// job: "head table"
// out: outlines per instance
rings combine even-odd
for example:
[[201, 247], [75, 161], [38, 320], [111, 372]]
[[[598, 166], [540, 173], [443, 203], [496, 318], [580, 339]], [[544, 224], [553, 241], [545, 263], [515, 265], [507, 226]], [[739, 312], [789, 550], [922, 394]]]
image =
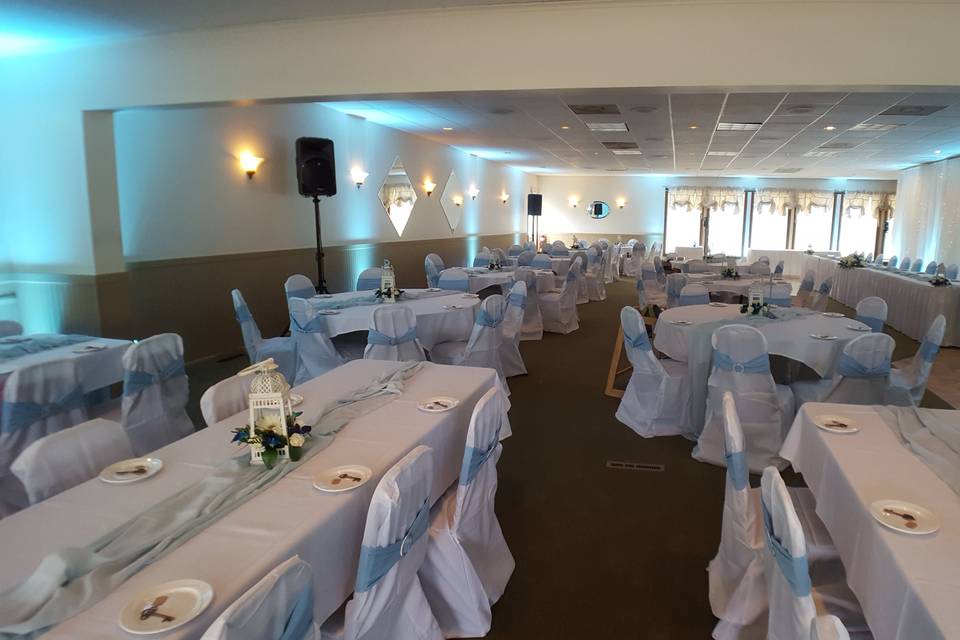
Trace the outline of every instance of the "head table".
[[[830, 533], [846, 571], [847, 582], [861, 604], [867, 622], [877, 640], [960, 638], [960, 496], [904, 444], [882, 416], [898, 408], [810, 403], [802, 406], [779, 454], [801, 473], [816, 499], [816, 511]], [[934, 534], [915, 536], [888, 530], [871, 517], [870, 503], [883, 499], [898, 499], [916, 503], [934, 511], [941, 521], [941, 529]], [[818, 415], [839, 415], [848, 418], [861, 429], [852, 434], [834, 434], [819, 429], [812, 420]], [[932, 418], [960, 433], [960, 412], [920, 409], [919, 416]]]
[[[198, 638], [219, 613], [280, 562], [297, 553], [314, 567], [314, 612], [320, 621], [334, 612], [352, 592], [368, 504], [379, 478], [399, 459], [420, 444], [434, 448], [433, 501], [458, 477], [464, 451], [466, 434], [473, 407], [485, 392], [499, 384], [494, 370], [424, 363], [408, 382], [401, 396], [347, 424], [331, 443], [274, 484], [127, 580], [101, 601], [57, 625], [44, 638], [129, 638], [116, 623], [121, 610], [141, 589], [172, 580], [189, 578], [207, 581], [214, 589], [213, 603], [202, 615], [182, 627], [163, 634], [164, 638]], [[0, 590], [4, 591], [24, 580], [47, 554], [69, 546], [84, 546], [203, 478], [217, 465], [236, 455], [249, 455], [246, 448], [231, 444], [231, 429], [246, 424], [246, 413], [222, 421], [153, 453], [165, 463], [162, 472], [151, 478], [125, 485], [113, 485], [94, 479], [2, 520], [0, 526]], [[295, 389], [306, 399], [299, 408], [306, 416], [317, 415], [326, 404], [399, 367], [401, 363], [357, 359]], [[355, 490], [333, 494], [320, 492], [312, 486], [313, 478], [324, 469], [343, 464], [364, 464], [374, 471], [371, 480]], [[418, 410], [417, 401], [439, 394], [461, 399], [459, 406], [445, 413], [429, 414]]]

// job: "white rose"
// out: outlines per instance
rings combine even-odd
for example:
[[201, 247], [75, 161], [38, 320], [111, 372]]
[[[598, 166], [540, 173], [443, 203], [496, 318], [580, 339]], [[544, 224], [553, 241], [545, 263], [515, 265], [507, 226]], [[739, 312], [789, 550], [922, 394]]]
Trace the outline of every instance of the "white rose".
[[263, 429], [273, 431], [279, 431], [281, 422], [279, 415], [266, 415], [258, 418], [257, 423], [257, 427]]
[[300, 434], [294, 434], [289, 437], [289, 445], [295, 447], [302, 447], [305, 442], [304, 436]]

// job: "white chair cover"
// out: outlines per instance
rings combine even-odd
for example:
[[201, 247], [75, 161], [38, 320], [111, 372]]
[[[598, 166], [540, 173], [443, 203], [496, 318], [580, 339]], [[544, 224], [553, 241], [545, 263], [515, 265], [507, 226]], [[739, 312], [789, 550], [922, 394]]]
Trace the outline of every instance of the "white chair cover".
[[831, 290], [833, 281], [832, 278], [826, 278], [819, 286], [816, 292], [811, 295], [809, 299], [808, 307], [815, 310], [822, 311], [826, 310], [829, 300], [829, 294]]
[[911, 259], [908, 257], [904, 257], [900, 265], [899, 269], [902, 271], [909, 271], [911, 264]]
[[762, 260], [755, 262], [748, 267], [748, 272], [755, 275], [769, 275], [770, 271], [769, 262], [764, 262]]
[[761, 256], [758, 260], [758, 262], [764, 263], [769, 266], [770, 262], [770, 260], [769, 256], [763, 255], [765, 256]]
[[857, 305], [856, 310], [855, 320], [863, 323], [870, 327], [873, 332], [882, 332], [888, 313], [888, 307], [886, 302], [881, 298], [874, 296], [863, 298]]
[[458, 291], [469, 292], [469, 276], [467, 272], [462, 269], [453, 268], [442, 270], [439, 277], [438, 285], [441, 289]]
[[74, 359], [44, 362], [15, 369], [5, 381], [0, 398], [0, 518], [28, 506], [29, 501], [23, 485], [10, 471], [12, 463], [30, 444], [44, 437], [85, 421], [87, 417], [84, 394], [76, 372]]
[[194, 432], [194, 426], [187, 414], [185, 409], [189, 396], [189, 387], [184, 365], [182, 340], [178, 334], [168, 333], [153, 336], [130, 346], [121, 358], [124, 372], [122, 407], [122, 423], [136, 456], [143, 456]]
[[432, 258], [435, 254], [428, 254], [425, 258], [424, 263], [427, 285], [428, 288], [437, 288], [439, 285], [439, 279], [441, 270], [442, 270]]
[[532, 251], [523, 251], [517, 258], [517, 266], [531, 266], [535, 258], [539, 254], [536, 254]]
[[288, 304], [290, 311], [290, 331], [295, 341], [298, 365], [295, 379], [290, 385], [294, 386], [302, 384], [331, 370], [342, 364], [343, 360], [337, 351], [327, 331], [326, 318], [306, 300], [301, 298], [288, 298]]
[[744, 325], [726, 325], [713, 332], [713, 366], [708, 382], [708, 394], [705, 425], [693, 453], [693, 458], [721, 466], [725, 464], [723, 444], [723, 394], [728, 391], [733, 393], [739, 418], [746, 439], [748, 467], [757, 472], [771, 464], [783, 468], [787, 462], [777, 456], [794, 416], [794, 399], [789, 387], [776, 385], [771, 374], [766, 338], [757, 329]]
[[667, 279], [665, 271], [662, 265], [662, 260], [659, 254], [654, 254], [653, 259], [655, 270], [657, 274], [657, 278], [660, 285], [665, 290]]
[[316, 288], [313, 283], [307, 276], [300, 274], [295, 274], [288, 277], [284, 284], [285, 293], [287, 300], [296, 297], [296, 298], [309, 299], [316, 295]]
[[898, 262], [898, 258], [895, 254], [894, 256], [890, 258], [887, 264], [887, 268], [890, 269], [895, 269], [897, 266]]
[[920, 273], [923, 269], [923, 259], [918, 257], [911, 267], [911, 272], [916, 273]]
[[932, 275], [937, 273], [938, 264], [935, 260], [928, 263], [925, 269], [925, 273]]
[[519, 267], [514, 271], [515, 280], [525, 282], [527, 298], [524, 309], [523, 322], [520, 336], [520, 340], [542, 340], [543, 328], [543, 321], [540, 309], [540, 304], [536, 273], [533, 269], [526, 267]]
[[515, 257], [519, 255], [524, 249], [518, 244], [514, 244], [508, 247], [507, 254], [509, 257]]
[[586, 273], [586, 267], [585, 263], [586, 259], [582, 254], [576, 257], [581, 258], [580, 266], [575, 272], [577, 287], [577, 293], [576, 302], [578, 305], [587, 303], [590, 301]]
[[680, 296], [682, 289], [686, 286], [687, 278], [684, 274], [672, 273], [666, 278], [666, 303], [668, 307], [672, 308], [680, 305]]
[[951, 280], [957, 280], [960, 275], [960, 267], [955, 262], [946, 267], [945, 272], [946, 277]]
[[552, 264], [551, 257], [546, 254], [536, 254], [533, 258], [530, 266], [536, 269], [552, 269]]
[[811, 626], [811, 631], [810, 640], [850, 640], [850, 637], [845, 627], [840, 619], [833, 615], [824, 615], [816, 617]]
[[492, 258], [492, 254], [487, 251], [483, 251], [483, 252], [476, 254], [472, 263], [471, 267], [487, 267], [490, 263]]
[[431, 361], [446, 364], [491, 368], [496, 370], [501, 380], [506, 388], [505, 376], [500, 356], [500, 350], [502, 342], [501, 326], [503, 321], [505, 308], [503, 295], [492, 295], [482, 301], [479, 308], [471, 335], [468, 341], [459, 341], [443, 342], [434, 346], [430, 353]]
[[785, 263], [784, 260], [780, 260], [776, 265], [774, 271], [774, 275], [779, 276], [783, 275]]
[[502, 338], [500, 349], [500, 357], [505, 377], [527, 374], [527, 371], [519, 347], [520, 338], [527, 301], [527, 290], [525, 282], [521, 280], [515, 282], [506, 298], [506, 308], [501, 326]]
[[578, 281], [577, 277], [582, 265], [581, 257], [577, 256], [572, 262], [559, 292], [539, 292], [540, 309], [542, 314], [543, 330], [548, 332], [566, 334], [579, 329], [579, 324], [576, 308], [578, 288]]
[[807, 402], [830, 402], [848, 404], [910, 404], [905, 393], [891, 394], [890, 387], [891, 357], [895, 344], [893, 338], [883, 333], [872, 333], [859, 336], [846, 344], [836, 363], [834, 377], [814, 382], [796, 382], [792, 386], [798, 407]]
[[892, 369], [890, 377], [891, 385], [907, 391], [912, 399], [915, 405], [919, 405], [923, 397], [931, 370], [944, 336], [946, 319], [943, 315], [938, 315], [932, 323], [918, 349], [910, 363], [902, 369]]
[[616, 413], [616, 418], [643, 437], [650, 437], [682, 434], [687, 421], [690, 393], [686, 363], [658, 359], [654, 354], [642, 319], [636, 308], [623, 306], [620, 315], [624, 338], [624, 348], [633, 370], [629, 381]]
[[377, 307], [372, 313], [367, 338], [368, 343], [364, 352], [364, 359], [399, 361], [425, 361], [426, 357], [422, 346], [417, 336], [416, 314], [407, 306], [387, 303]]
[[791, 288], [790, 284], [768, 284], [763, 286], [762, 290], [765, 302], [783, 307], [788, 307], [792, 305]]
[[207, 426], [211, 426], [225, 419], [248, 409], [248, 397], [250, 380], [248, 376], [235, 375], [214, 384], [205, 391], [201, 397], [200, 404], [201, 413]]
[[603, 276], [603, 280], [605, 284], [613, 283], [616, 279], [614, 267], [618, 262], [618, 258], [620, 249], [619, 245], [612, 245], [607, 240], [603, 240], [602, 245], [604, 249]]
[[443, 636], [424, 594], [418, 574], [427, 552], [429, 537], [424, 535], [429, 527], [433, 471], [433, 454], [430, 448], [419, 445], [387, 472], [378, 484], [370, 504], [363, 538], [354, 595], [346, 604], [342, 626], [336, 616], [326, 621], [322, 628], [322, 638], [343, 638], [347, 640], [441, 640]]
[[376, 290], [380, 288], [382, 275], [382, 267], [372, 267], [363, 270], [358, 276], [356, 289], [357, 291]]
[[295, 378], [297, 364], [295, 344], [293, 337], [280, 337], [264, 339], [242, 295], [238, 289], [234, 289], [231, 293], [236, 319], [240, 325], [244, 343], [250, 362], [255, 363], [271, 358], [278, 364], [279, 370], [289, 382]]
[[431, 512], [428, 551], [419, 575], [427, 599], [445, 637], [482, 637], [489, 631], [492, 617], [491, 606], [501, 597], [515, 567], [515, 562], [504, 538], [494, 510], [497, 485], [497, 462], [501, 453], [503, 404], [506, 400], [500, 390], [494, 388], [487, 391], [475, 406], [471, 419], [458, 483], [448, 490]]
[[506, 254], [503, 249], [499, 248], [495, 248], [490, 252], [497, 258], [498, 258], [502, 265], [506, 260]]
[[95, 477], [106, 467], [115, 462], [133, 457], [133, 452], [128, 438], [121, 425], [111, 421], [98, 418], [48, 435], [37, 440], [24, 449], [11, 465], [11, 470], [23, 485], [31, 504], [36, 503]]
[[293, 556], [275, 568], [224, 610], [202, 636], [200, 640], [312, 640], [320, 638], [319, 628], [313, 621], [313, 572], [311, 566], [297, 556]]
[[600, 246], [590, 247], [587, 253], [588, 267], [585, 277], [585, 281], [587, 286], [587, 296], [589, 301], [601, 301], [606, 299], [606, 293], [604, 279], [604, 275], [606, 255]]
[[635, 277], [640, 274], [644, 264], [645, 264], [643, 253], [635, 247], [632, 253], [625, 262], [624, 269], [625, 275], [632, 277]]
[[701, 284], [687, 284], [681, 289], [679, 297], [679, 306], [700, 305], [708, 305], [710, 301], [708, 288]]
[[0, 338], [5, 337], [22, 335], [23, 331], [23, 327], [19, 322], [8, 320], [0, 320]]
[[799, 288], [796, 298], [796, 305], [803, 307], [807, 307], [815, 285], [815, 274], [813, 270], [808, 270], [804, 275], [799, 287]]

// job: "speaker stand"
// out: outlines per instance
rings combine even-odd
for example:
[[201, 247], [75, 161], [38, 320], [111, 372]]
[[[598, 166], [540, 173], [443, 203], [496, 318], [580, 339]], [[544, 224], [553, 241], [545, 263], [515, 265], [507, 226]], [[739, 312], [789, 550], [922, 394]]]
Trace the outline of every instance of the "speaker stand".
[[316, 257], [318, 277], [317, 293], [322, 294], [328, 294], [329, 292], [326, 285], [324, 271], [324, 253], [322, 241], [319, 202], [319, 196], [313, 196], [313, 200], [315, 211], [316, 252]]

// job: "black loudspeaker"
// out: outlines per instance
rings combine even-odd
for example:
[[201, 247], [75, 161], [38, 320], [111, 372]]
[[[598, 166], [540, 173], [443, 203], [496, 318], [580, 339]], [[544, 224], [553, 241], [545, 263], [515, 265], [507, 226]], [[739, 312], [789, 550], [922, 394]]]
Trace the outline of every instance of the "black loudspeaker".
[[532, 216], [540, 216], [542, 212], [542, 194], [530, 193], [527, 197], [527, 215]]
[[336, 176], [333, 141], [329, 139], [301, 137], [296, 140], [296, 165], [299, 193], [305, 197], [333, 196], [337, 193], [336, 182]]

